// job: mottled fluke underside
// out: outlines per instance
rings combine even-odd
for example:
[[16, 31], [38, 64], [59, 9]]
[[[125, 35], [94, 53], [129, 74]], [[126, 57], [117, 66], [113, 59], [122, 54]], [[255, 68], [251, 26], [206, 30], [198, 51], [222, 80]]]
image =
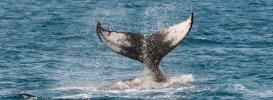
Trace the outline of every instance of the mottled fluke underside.
[[192, 27], [193, 21], [193, 12], [191, 8], [189, 18], [185, 21], [164, 29], [160, 31], [147, 36], [146, 36], [139, 34], [127, 32], [118, 32], [107, 30], [103, 28], [102, 27], [100, 22], [97, 22], [96, 31], [99, 38], [105, 45], [115, 52], [116, 52], [122, 55], [138, 61], [142, 63], [150, 70], [154, 80], [158, 82], [161, 82], [166, 80], [166, 78], [160, 70], [159, 65], [162, 58], [181, 43], [185, 38], [190, 31]]

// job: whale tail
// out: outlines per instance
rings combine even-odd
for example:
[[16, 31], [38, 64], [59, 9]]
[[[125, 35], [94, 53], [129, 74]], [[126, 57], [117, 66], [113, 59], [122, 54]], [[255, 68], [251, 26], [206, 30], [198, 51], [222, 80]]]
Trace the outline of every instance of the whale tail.
[[97, 22], [96, 31], [99, 38], [103, 43], [105, 45], [115, 52], [127, 57], [138, 61], [144, 64], [147, 68], [151, 70], [154, 80], [158, 82], [166, 80], [166, 79], [160, 70], [159, 66], [161, 59], [182, 42], [190, 31], [192, 27], [193, 21], [193, 12], [191, 8], [190, 13], [190, 14], [187, 20], [181, 23], [179, 23], [168, 28], [166, 28], [158, 32], [156, 32], [150, 35], [146, 36], [140, 34], [127, 32], [120, 32], [112, 31], [105, 29], [102, 27], [100, 22]]

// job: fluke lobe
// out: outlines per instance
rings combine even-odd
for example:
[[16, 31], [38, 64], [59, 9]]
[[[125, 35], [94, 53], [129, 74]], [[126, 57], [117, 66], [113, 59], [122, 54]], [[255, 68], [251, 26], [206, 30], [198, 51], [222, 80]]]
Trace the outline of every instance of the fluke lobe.
[[193, 12], [191, 8], [190, 13], [188, 19], [185, 21], [174, 25], [168, 28], [166, 28], [160, 31], [147, 36], [146, 36], [139, 34], [128, 32], [118, 32], [109, 30], [102, 28], [101, 23], [97, 21], [96, 32], [101, 42], [115, 52], [122, 55], [127, 57], [138, 61], [142, 63], [149, 69], [154, 80], [154, 81], [159, 82], [166, 81], [166, 76], [164, 76], [159, 67], [161, 59], [167, 54], [181, 43], [185, 38], [190, 31], [192, 27], [193, 21]]

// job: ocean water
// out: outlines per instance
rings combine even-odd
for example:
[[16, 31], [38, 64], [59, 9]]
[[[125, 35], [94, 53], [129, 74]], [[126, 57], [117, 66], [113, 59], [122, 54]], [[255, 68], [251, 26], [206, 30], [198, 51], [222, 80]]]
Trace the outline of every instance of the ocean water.
[[[273, 5], [273, 0], [0, 0], [0, 100], [37, 99], [105, 99], [111, 100], [130, 99], [167, 99], [172, 100], [189, 99], [198, 100], [211, 99], [215, 100], [226, 99], [258, 99], [273, 100]], [[169, 81], [164, 83], [155, 83], [143, 72], [144, 66], [138, 62], [122, 56], [113, 52], [102, 44], [96, 35], [95, 30], [96, 21], [99, 21], [108, 29], [119, 31], [126, 31], [148, 35], [164, 28], [183, 21], [188, 17], [189, 10], [191, 4], [195, 14], [193, 27], [187, 38], [175, 49], [164, 58], [161, 63], [161, 68], [169, 78]]]

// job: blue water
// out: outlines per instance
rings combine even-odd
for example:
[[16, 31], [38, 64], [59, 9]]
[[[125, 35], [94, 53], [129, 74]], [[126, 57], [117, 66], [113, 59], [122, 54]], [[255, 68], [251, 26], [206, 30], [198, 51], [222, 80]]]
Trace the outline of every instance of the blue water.
[[[158, 0], [0, 0], [0, 100], [12, 99], [22, 99], [28, 94], [33, 96], [37, 99], [117, 99], [192, 99], [197, 100], [212, 99], [216, 100], [221, 99], [273, 99], [273, 18], [273, 0]], [[95, 33], [95, 27], [96, 21], [101, 21], [106, 28], [119, 31], [128, 31], [147, 35], [184, 20], [188, 17], [189, 8], [192, 3], [195, 14], [194, 24], [192, 30], [184, 42], [164, 58], [161, 64], [162, 70], [170, 77], [174, 77], [184, 75], [192, 75], [194, 80], [191, 86], [184, 86], [170, 88], [130, 90], [111, 89], [101, 90], [98, 89], [102, 84], [113, 81], [131, 80], [140, 76], [143, 71], [143, 67], [140, 63], [112, 52], [101, 43]], [[96, 91], [92, 90], [97, 87]]]

